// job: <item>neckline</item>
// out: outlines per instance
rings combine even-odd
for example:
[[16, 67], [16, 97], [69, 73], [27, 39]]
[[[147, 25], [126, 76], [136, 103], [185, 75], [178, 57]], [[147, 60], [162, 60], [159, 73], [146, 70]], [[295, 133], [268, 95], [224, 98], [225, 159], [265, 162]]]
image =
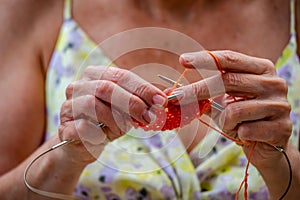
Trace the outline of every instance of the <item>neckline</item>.
[[[93, 48], [95, 48], [98, 50], [109, 59], [109, 57], [105, 55], [103, 49], [100, 48], [97, 44], [90, 36], [77, 22], [77, 21], [72, 18], [69, 18], [67, 21], [71, 22], [76, 26], [77, 30], [78, 31], [79, 31], [81, 36], [85, 38], [88, 42], [88, 43], [92, 44]], [[295, 56], [298, 56], [296, 51], [297, 47], [297, 44], [296, 37], [295, 33], [291, 33], [289, 39], [287, 43], [281, 52], [281, 55], [277, 58], [275, 63], [274, 64], [277, 69], [279, 63], [281, 62], [282, 56], [283, 54], [284, 56], [284, 52], [285, 52], [292, 47], [293, 49], [293, 53], [297, 55]]]
[[[274, 63], [275, 68], [277, 69], [282, 61], [284, 55], [291, 49], [293, 50], [293, 54], [294, 54], [299, 58], [298, 54], [297, 53], [297, 41], [296, 37], [295, 20], [295, 0], [290, 0], [290, 22], [289, 20], [290, 26], [290, 36], [287, 43], [282, 50], [280, 55], [276, 60]], [[67, 21], [70, 21], [75, 25], [81, 36], [85, 38], [93, 47], [93, 49], [97, 49], [99, 51], [106, 57], [110, 60], [109, 56], [108, 56], [104, 53], [105, 51], [99, 47], [99, 43], [98, 45], [87, 32], [80, 25], [72, 16], [72, 0], [65, 0], [64, 17], [64, 24], [66, 20]]]

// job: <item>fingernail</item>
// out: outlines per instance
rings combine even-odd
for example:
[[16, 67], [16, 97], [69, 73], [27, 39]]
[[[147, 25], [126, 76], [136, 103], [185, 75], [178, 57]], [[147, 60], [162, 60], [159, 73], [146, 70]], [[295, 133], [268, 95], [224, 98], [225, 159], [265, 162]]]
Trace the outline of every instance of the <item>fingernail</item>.
[[156, 115], [152, 112], [148, 110], [145, 110], [142, 116], [143, 116], [143, 118], [146, 122], [150, 124], [151, 123], [153, 123], [156, 119]]
[[164, 106], [166, 102], [166, 98], [160, 95], [157, 94], [153, 96], [153, 102], [155, 105]]
[[183, 54], [179, 57], [182, 57], [180, 58], [184, 60], [186, 64], [190, 64], [194, 61], [195, 57], [193, 54]]

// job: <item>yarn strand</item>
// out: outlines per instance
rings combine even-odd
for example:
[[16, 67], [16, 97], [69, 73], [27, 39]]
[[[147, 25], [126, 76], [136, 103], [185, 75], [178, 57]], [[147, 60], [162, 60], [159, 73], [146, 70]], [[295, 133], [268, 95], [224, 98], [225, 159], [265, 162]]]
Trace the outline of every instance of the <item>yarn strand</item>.
[[[248, 191], [247, 193], [248, 187], [248, 176], [249, 176], [248, 172], [250, 163], [256, 144], [256, 142], [254, 142], [249, 153], [249, 154], [246, 167], [245, 170], [245, 174], [243, 179], [241, 183], [237, 192], [236, 193], [235, 200], [238, 200], [238, 196], [243, 186], [244, 186], [244, 199], [247, 200], [248, 200]], [[236, 143], [236, 144], [248, 146], [252, 143], [245, 141], [241, 141], [237, 139], [233, 138], [214, 127], [209, 124], [198, 117], [198, 120], [205, 125], [210, 128], [217, 132], [226, 138]], [[222, 74], [226, 73], [222, 68], [221, 64], [218, 58], [211, 52], [207, 50], [206, 51], [213, 59], [217, 67], [221, 74]], [[171, 92], [175, 90], [175, 89], [186, 73], [188, 69], [186, 67], [185, 69], [181, 75], [175, 83], [171, 89]], [[234, 102], [238, 101], [237, 100], [233, 95], [232, 97]]]

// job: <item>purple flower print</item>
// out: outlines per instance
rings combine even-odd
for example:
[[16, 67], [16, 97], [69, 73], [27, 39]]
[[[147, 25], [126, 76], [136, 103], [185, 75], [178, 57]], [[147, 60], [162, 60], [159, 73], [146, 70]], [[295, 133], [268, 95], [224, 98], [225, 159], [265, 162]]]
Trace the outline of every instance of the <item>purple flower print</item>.
[[130, 199], [136, 199], [137, 197], [137, 192], [134, 188], [130, 187], [126, 190], [125, 194], [125, 198], [129, 200]]
[[75, 72], [75, 70], [72, 65], [66, 66], [64, 66], [62, 62], [62, 58], [61, 54], [59, 54], [56, 50], [53, 54], [53, 57], [50, 64], [50, 67], [52, 67], [57, 75], [58, 75], [58, 77], [66, 76], [67, 77], [73, 76]]
[[56, 126], [58, 126], [60, 123], [60, 118], [58, 113], [55, 113], [53, 117], [53, 121]]
[[193, 194], [194, 200], [200, 200], [201, 198], [201, 192], [199, 191], [194, 192], [194, 196]]
[[290, 113], [290, 117], [292, 121], [293, 125], [297, 125], [297, 123], [300, 119], [300, 115], [298, 113], [291, 111]]
[[294, 103], [295, 105], [295, 107], [299, 107], [300, 105], [300, 99], [298, 99], [300, 98], [296, 99]]
[[245, 156], [241, 156], [239, 159], [239, 166], [243, 167], [246, 166], [248, 160], [247, 159]]
[[75, 189], [74, 194], [74, 196], [80, 199], [85, 200], [91, 200], [90, 193], [90, 189], [86, 187], [81, 184], [78, 184]]
[[117, 194], [109, 193], [111, 194], [106, 194], [105, 196], [107, 200], [120, 200], [120, 198]]
[[110, 200], [119, 200], [120, 198], [119, 196], [113, 193], [112, 192], [112, 188], [108, 186], [102, 186], [104, 187], [100, 187], [101, 194], [102, 193], [105, 197], [105, 199]]
[[264, 200], [265, 199], [269, 199], [269, 195], [268, 190], [266, 186], [263, 186], [259, 191], [254, 193], [250, 193], [249, 198], [250, 199], [257, 200], [255, 199], [260, 199]]
[[174, 168], [169, 161], [162, 157], [157, 157], [159, 158], [156, 158], [157, 163], [159, 164], [162, 169], [168, 176], [168, 177], [175, 178], [176, 178], [176, 174]]
[[154, 135], [149, 138], [145, 140], [145, 145], [150, 149], [154, 148], [152, 147], [157, 148], [162, 148], [163, 146], [160, 135], [158, 134], [156, 134]]
[[112, 182], [114, 178], [118, 171], [115, 169], [109, 166], [104, 166], [104, 169], [100, 171], [98, 180], [100, 181], [98, 182], [104, 183], [108, 183]]
[[209, 198], [209, 199], [214, 200], [224, 200], [235, 199], [235, 194], [229, 192], [227, 188], [224, 186], [212, 191], [210, 191]]
[[167, 199], [169, 200], [176, 199], [176, 195], [174, 190], [172, 186], [168, 187], [169, 186], [165, 185], [160, 189], [161, 194], [163, 195], [163, 199]]
[[182, 144], [182, 143], [179, 136], [177, 134], [167, 133], [165, 134], [169, 134], [166, 140], [165, 145], [168, 149], [171, 148], [177, 148], [183, 145]]
[[145, 200], [151, 200], [150, 194], [147, 190], [146, 188], [143, 188], [138, 191], [131, 187], [130, 187], [126, 190], [125, 195], [125, 199], [130, 200], [134, 200], [138, 199]]
[[295, 73], [293, 73], [293, 66], [289, 64], [286, 65], [282, 67], [278, 70], [278, 76], [284, 79], [285, 79], [289, 86], [290, 85], [291, 85], [293, 80], [296, 78]]
[[197, 171], [197, 176], [199, 180], [199, 181], [203, 181], [209, 177], [212, 171], [212, 169], [204, 169], [206, 170], [201, 170]]
[[111, 191], [112, 189], [110, 187], [104, 186], [105, 187], [101, 187], [100, 189], [103, 193], [107, 193]]
[[290, 112], [290, 116], [293, 126], [293, 135], [296, 136], [298, 135], [300, 131], [299, 127], [300, 121], [300, 115], [297, 113], [292, 111]]
[[68, 48], [72, 48], [71, 49], [76, 51], [80, 46], [81, 45], [83, 40], [82, 35], [80, 35], [80, 32], [79, 32], [77, 27], [74, 27], [72, 31], [71, 30], [69, 35], [68, 36], [68, 40], [67, 38], [68, 44]]

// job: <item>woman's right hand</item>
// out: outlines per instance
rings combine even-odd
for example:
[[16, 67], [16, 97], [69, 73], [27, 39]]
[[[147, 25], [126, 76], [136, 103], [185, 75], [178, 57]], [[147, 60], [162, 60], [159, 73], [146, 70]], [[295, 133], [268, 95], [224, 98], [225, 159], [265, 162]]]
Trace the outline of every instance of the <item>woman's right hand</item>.
[[[148, 124], [155, 119], [155, 115], [149, 110], [154, 104], [162, 106], [166, 106], [167, 102], [167, 95], [159, 89], [130, 71], [114, 67], [98, 66], [91, 66], [86, 68], [81, 78], [68, 86], [66, 90], [66, 100], [62, 106], [60, 115], [61, 123], [59, 130], [59, 136], [61, 141], [68, 140], [76, 141], [64, 147], [66, 154], [73, 159], [75, 158], [82, 162], [87, 164], [94, 161], [98, 157], [102, 150], [106, 139], [113, 140], [123, 135], [134, 124], [132, 118], [144, 124]], [[101, 128], [96, 125], [102, 122], [105, 126]]]

